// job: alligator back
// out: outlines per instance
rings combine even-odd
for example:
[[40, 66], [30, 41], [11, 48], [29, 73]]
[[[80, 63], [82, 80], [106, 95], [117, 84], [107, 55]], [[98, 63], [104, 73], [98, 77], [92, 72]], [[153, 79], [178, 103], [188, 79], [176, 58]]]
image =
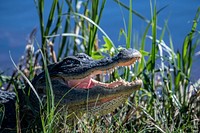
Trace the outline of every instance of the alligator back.
[[15, 106], [16, 96], [14, 92], [0, 90], [0, 111], [1, 109], [0, 114], [0, 131], [3, 131], [3, 129], [8, 128], [15, 128], [16, 124], [16, 117]]

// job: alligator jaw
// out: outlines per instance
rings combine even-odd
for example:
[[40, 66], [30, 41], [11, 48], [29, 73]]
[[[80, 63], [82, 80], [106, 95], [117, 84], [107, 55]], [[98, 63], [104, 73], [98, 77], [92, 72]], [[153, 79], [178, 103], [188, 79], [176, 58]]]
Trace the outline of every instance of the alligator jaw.
[[[91, 90], [89, 91], [90, 95], [89, 96], [87, 105], [90, 113], [99, 115], [103, 115], [107, 114], [111, 112], [118, 107], [124, 103], [127, 99], [134, 91], [139, 90], [142, 84], [142, 81], [140, 80], [135, 80], [125, 85], [125, 84], [117, 86], [112, 89], [107, 89], [107, 87], [103, 88], [102, 86], [98, 86], [92, 91]], [[101, 92], [98, 92], [98, 98], [96, 92], [93, 93], [93, 91], [95, 91], [95, 89], [97, 89]]]
[[[117, 86], [111, 89], [108, 89], [107, 87], [99, 85], [92, 87], [94, 88], [88, 89], [81, 89], [75, 88], [71, 89], [66, 86], [65, 84], [61, 84], [61, 82], [55, 81], [53, 81], [54, 87], [55, 88], [54, 92], [57, 98], [55, 99], [62, 99], [60, 104], [61, 106], [65, 105], [64, 110], [65, 112], [67, 107], [67, 110], [68, 114], [74, 113], [74, 111], [77, 116], [81, 116], [81, 114], [86, 113], [88, 114], [103, 115], [107, 114], [111, 112], [118, 107], [124, 103], [127, 99], [134, 91], [139, 90], [142, 84], [142, 80], [136, 80], [131, 82]], [[54, 82], [58, 82], [56, 83], [54, 85]], [[62, 95], [66, 94], [64, 97]]]
[[[91, 67], [91, 69], [87, 71], [80, 74], [79, 73], [79, 78], [75, 79], [64, 78], [66, 82], [68, 87], [72, 88], [89, 89], [94, 87], [95, 86], [103, 86], [109, 88], [114, 88], [121, 85], [129, 85], [130, 83], [123, 80], [122, 79], [114, 81], [115, 82], [109, 83], [105, 83], [98, 81], [93, 78], [94, 77], [99, 74], [105, 75], [106, 72], [109, 75], [113, 73], [115, 68], [116, 71], [120, 66], [124, 67], [125, 66], [134, 66], [135, 62], [138, 62], [136, 61], [140, 60], [141, 56], [140, 52], [136, 50], [128, 49], [129, 50], [123, 49], [125, 50], [120, 51], [120, 53], [112, 58], [108, 58], [100, 60], [94, 61], [96, 63], [94, 63], [95, 65]], [[81, 77], [83, 78], [80, 78]]]
[[[53, 64], [48, 67], [51, 78], [60, 78], [60, 77], [65, 79], [65, 81], [72, 80], [84, 79], [85, 78], [94, 75], [105, 73], [112, 70], [117, 67], [122, 66], [128, 66], [132, 64], [137, 60], [141, 58], [141, 55], [139, 51], [132, 49], [122, 49], [118, 54], [111, 58], [112, 57], [108, 57], [100, 60], [95, 60], [83, 53], [78, 54], [75, 56], [70, 56], [66, 57], [63, 61], [59, 62], [60, 63]], [[39, 80], [44, 79], [44, 77], [42, 76], [37, 79]]]
[[[98, 81], [93, 78], [93, 76], [90, 76], [83, 79], [73, 80], [71, 80], [65, 81], [67, 86], [70, 88], [85, 89], [90, 89], [95, 87], [96, 86], [101, 86], [111, 89], [115, 88], [121, 85], [125, 86], [129, 86], [134, 83], [130, 82], [128, 82], [120, 78], [119, 81], [117, 78], [117, 80], [110, 83], [106, 83]], [[108, 75], [110, 75], [109, 73]]]
[[[103, 86], [109, 88], [114, 88], [120, 85], [125, 85], [130, 83], [121, 80], [110, 83], [105, 83], [98, 81], [96, 81], [93, 77], [97, 76], [95, 75], [103, 74], [103, 75], [112, 73], [115, 69], [117, 70], [120, 66], [124, 67], [125, 66], [134, 66], [135, 62], [139, 61], [141, 57], [141, 56], [140, 52], [134, 49], [122, 49], [118, 54], [111, 58], [106, 58], [99, 60], [95, 60], [83, 53], [80, 53], [75, 56], [70, 56], [66, 58], [62, 61], [58, 63], [53, 64], [49, 66], [48, 67], [49, 74], [52, 80], [63, 80], [68, 87], [70, 88], [89, 89], [99, 85], [99, 86]], [[45, 83], [45, 76], [44, 72], [43, 72], [36, 76], [32, 82], [36, 88], [44, 88], [46, 84]]]

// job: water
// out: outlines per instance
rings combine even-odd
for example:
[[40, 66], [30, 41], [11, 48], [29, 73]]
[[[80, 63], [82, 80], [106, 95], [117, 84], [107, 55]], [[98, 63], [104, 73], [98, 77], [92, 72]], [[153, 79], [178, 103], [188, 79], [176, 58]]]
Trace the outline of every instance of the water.
[[[32, 30], [32, 29], [36, 27], [39, 29], [39, 23], [37, 12], [34, 4], [34, 0], [25, 1], [21, 2], [20, 0], [10, 1], [12, 0], [1, 0], [0, 5], [0, 14], [1, 18], [0, 25], [0, 47], [1, 45], [0, 54], [0, 70], [8, 71], [14, 69], [9, 56], [9, 51], [11, 52], [12, 56], [17, 63], [22, 54], [23, 55], [27, 37]], [[162, 27], [167, 19], [168, 21], [168, 27], [169, 27], [175, 49], [180, 49], [182, 46], [184, 38], [191, 29], [192, 21], [195, 15], [197, 8], [200, 7], [200, 0], [166, 0], [157, 0], [157, 10], [167, 5], [169, 6], [161, 12], [158, 17], [158, 26]], [[102, 18], [100, 25], [113, 41], [116, 45], [120, 45], [125, 46], [125, 40], [122, 38], [119, 42], [119, 30], [124, 28], [123, 17], [128, 21], [128, 11], [122, 8], [122, 11], [116, 3], [110, 0], [107, 1]], [[150, 20], [151, 15], [150, 10], [150, 1], [133, 0], [133, 9]], [[144, 21], [134, 15], [133, 18], [133, 33], [139, 36], [140, 40], [147, 25]], [[198, 73], [198, 67], [200, 64], [198, 57], [197, 56], [194, 62], [195, 64], [193, 71]], [[166, 44], [169, 44], [169, 39], [167, 36], [163, 38]], [[147, 51], [150, 47], [151, 43], [147, 41]], [[197, 74], [192, 75], [195, 79], [200, 78]], [[129, 1], [130, 0], [124, 0], [127, 6]], [[103, 44], [103, 40], [101, 38], [100, 44]], [[158, 37], [159, 35], [161, 31], [158, 31]], [[50, 4], [50, 2], [45, 4]]]

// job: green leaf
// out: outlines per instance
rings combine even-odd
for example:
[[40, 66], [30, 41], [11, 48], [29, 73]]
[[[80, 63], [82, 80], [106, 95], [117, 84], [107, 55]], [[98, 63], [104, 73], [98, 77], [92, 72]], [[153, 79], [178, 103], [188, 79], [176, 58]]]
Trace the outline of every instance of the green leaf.
[[93, 51], [92, 54], [92, 58], [96, 60], [98, 60], [104, 58], [104, 56], [100, 53], [102, 52], [97, 51]]
[[140, 50], [140, 51], [143, 57], [144, 56], [149, 56], [150, 53], [146, 51], [142, 50]]
[[105, 42], [104, 46], [103, 44], [103, 49], [108, 51], [112, 51], [111, 50], [113, 47], [113, 45], [109, 38], [108, 38], [104, 36], [103, 37], [103, 38]]

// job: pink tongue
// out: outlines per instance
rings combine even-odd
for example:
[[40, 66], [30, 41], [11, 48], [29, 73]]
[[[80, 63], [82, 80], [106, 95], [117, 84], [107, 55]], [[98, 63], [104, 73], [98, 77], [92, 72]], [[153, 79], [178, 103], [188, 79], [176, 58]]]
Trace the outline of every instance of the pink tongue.
[[68, 86], [71, 88], [78, 88], [87, 89], [92, 88], [95, 84], [91, 78], [90, 77], [86, 77], [88, 78], [77, 80], [72, 80], [68, 81]]
[[67, 81], [67, 85], [71, 88], [85, 89], [89, 89], [93, 87], [98, 85], [101, 86], [107, 87], [109, 88], [113, 88], [120, 85], [124, 84], [124, 82], [122, 81], [117, 81], [110, 83], [103, 83], [95, 80], [90, 77], [88, 77], [83, 79], [77, 80], [71, 80]]

